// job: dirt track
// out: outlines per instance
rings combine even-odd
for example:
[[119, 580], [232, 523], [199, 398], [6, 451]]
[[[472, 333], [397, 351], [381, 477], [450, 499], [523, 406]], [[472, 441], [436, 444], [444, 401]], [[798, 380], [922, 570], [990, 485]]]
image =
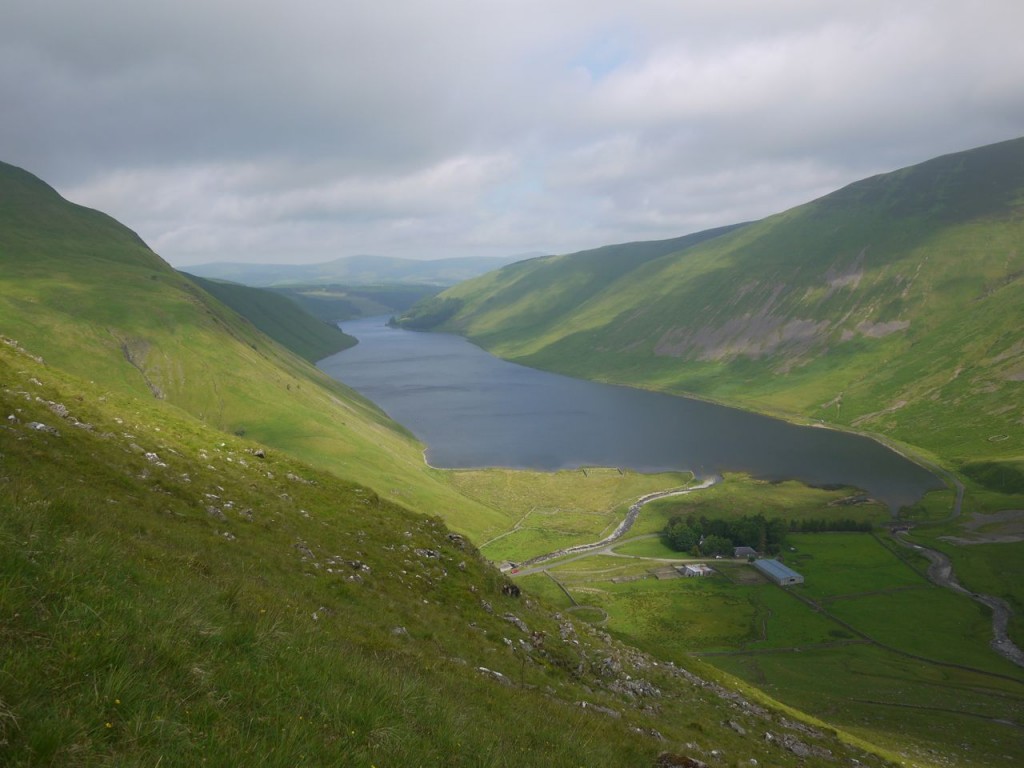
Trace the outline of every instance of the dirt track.
[[633, 526], [643, 506], [654, 500], [672, 496], [681, 495], [708, 488], [722, 481], [722, 477], [716, 474], [709, 477], [697, 485], [682, 489], [657, 492], [645, 495], [632, 504], [623, 520], [612, 534], [597, 542], [573, 546], [535, 557], [523, 562], [517, 570], [517, 575], [526, 575], [536, 572], [538, 564], [570, 554], [589, 554], [596, 550], [606, 547], [626, 534]]
[[997, 653], [1018, 666], [1024, 667], [1024, 652], [1010, 638], [1008, 632], [1009, 619], [1012, 614], [1012, 609], [1005, 601], [997, 597], [971, 592], [960, 585], [955, 575], [952, 564], [948, 556], [941, 552], [909, 543], [897, 535], [893, 538], [904, 546], [914, 548], [926, 557], [930, 563], [927, 573], [929, 580], [938, 585], [967, 596], [991, 609], [992, 613], [993, 638], [990, 645]]

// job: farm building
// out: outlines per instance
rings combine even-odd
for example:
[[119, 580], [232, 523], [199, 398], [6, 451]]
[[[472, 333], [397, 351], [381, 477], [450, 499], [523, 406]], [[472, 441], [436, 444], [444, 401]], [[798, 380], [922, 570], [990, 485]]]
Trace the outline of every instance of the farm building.
[[756, 550], [748, 546], [739, 546], [734, 548], [734, 557], [736, 558], [757, 557], [758, 553]]
[[680, 566], [677, 569], [682, 576], [689, 577], [698, 577], [711, 575], [715, 571], [705, 564], [697, 563], [695, 564], [688, 564]]
[[777, 584], [784, 586], [804, 583], [804, 577], [786, 566], [777, 560], [771, 559], [759, 559], [754, 561], [753, 566]]

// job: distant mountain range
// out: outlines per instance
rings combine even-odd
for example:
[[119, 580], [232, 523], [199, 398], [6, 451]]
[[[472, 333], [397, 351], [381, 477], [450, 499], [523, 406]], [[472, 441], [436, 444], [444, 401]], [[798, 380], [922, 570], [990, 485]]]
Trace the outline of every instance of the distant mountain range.
[[498, 355], [526, 364], [579, 376], [678, 393], [691, 393], [797, 418], [812, 419], [882, 434], [920, 448], [1005, 490], [1024, 490], [1024, 449], [1019, 438], [1024, 410], [1024, 138], [950, 155], [861, 181], [814, 201], [748, 225], [702, 233], [676, 241], [627, 244], [521, 262], [468, 281], [416, 306], [401, 319], [406, 326], [459, 332]]
[[319, 285], [328, 284], [357, 286], [395, 283], [440, 286], [450, 286], [536, 254], [529, 254], [499, 258], [473, 257], [421, 260], [365, 255], [350, 256], [315, 264], [274, 265], [221, 262], [184, 267], [187, 273], [211, 279], [226, 280], [256, 287], [275, 287], [291, 285]]

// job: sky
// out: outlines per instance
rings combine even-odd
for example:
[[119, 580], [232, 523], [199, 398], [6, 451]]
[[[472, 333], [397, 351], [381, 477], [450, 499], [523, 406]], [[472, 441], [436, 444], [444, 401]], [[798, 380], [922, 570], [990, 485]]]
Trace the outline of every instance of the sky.
[[361, 254], [416, 258], [564, 253], [611, 243], [666, 238], [771, 215], [863, 178], [946, 154], [1024, 135], [1024, 1], [1007, 0], [363, 0], [5, 0], [0, 19], [0, 159], [35, 173], [72, 201], [107, 212], [137, 232], [175, 267], [211, 262], [308, 263]]

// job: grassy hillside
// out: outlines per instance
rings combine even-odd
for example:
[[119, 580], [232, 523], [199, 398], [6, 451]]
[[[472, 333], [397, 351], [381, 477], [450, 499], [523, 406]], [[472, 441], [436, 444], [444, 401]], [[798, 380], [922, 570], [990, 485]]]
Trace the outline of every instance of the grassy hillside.
[[343, 333], [335, 326], [322, 321], [302, 309], [297, 303], [282, 295], [266, 290], [225, 282], [216, 281], [188, 275], [195, 282], [208, 293], [247, 319], [263, 333], [308, 361], [313, 362], [357, 344], [355, 339]]
[[464, 334], [496, 353], [516, 361], [569, 374], [680, 393], [693, 393], [753, 408], [880, 433], [919, 448], [986, 481], [1017, 488], [1024, 468], [1019, 432], [1024, 389], [1024, 248], [1024, 139], [1020, 139], [949, 156], [857, 183], [806, 205], [693, 244], [615, 272], [607, 270], [595, 251], [542, 259], [507, 268], [446, 291], [426, 307], [445, 307], [435, 326]]
[[400, 318], [401, 326], [412, 329], [430, 329], [446, 321], [459, 311], [461, 318], [472, 317], [482, 325], [473, 332], [485, 335], [490, 343], [499, 343], [506, 338], [506, 322], [510, 325], [508, 338], [527, 339], [542, 335], [557, 327], [579, 307], [640, 266], [665, 255], [675, 253], [738, 228], [726, 227], [668, 240], [611, 245], [566, 256], [541, 257], [509, 265], [456, 288], [433, 300], [429, 299], [412, 308]]
[[414, 514], [357, 485], [250, 442], [212, 430], [164, 401], [106, 389], [47, 365], [7, 338], [0, 347], [0, 447], [0, 633], [4, 650], [0, 678], [0, 761], [5, 765], [472, 765], [652, 765], [663, 750], [707, 759], [715, 751], [778, 766], [834, 764], [825, 752], [877, 766], [883, 761], [838, 741], [829, 729], [798, 724], [784, 713], [649, 658], [540, 607], [532, 600], [503, 593], [504, 579], [436, 518]]
[[473, 531], [508, 528], [502, 511], [457, 492], [444, 473], [425, 469], [417, 445], [377, 409], [271, 340], [156, 257], [135, 235], [104, 215], [69, 204], [28, 173], [0, 164], [0, 648], [0, 763], [7, 765], [472, 765], [664, 765], [687, 758], [780, 766], [884, 763], [820, 724], [809, 725], [757, 693], [738, 694], [733, 681], [708, 668], [706, 678], [654, 660], [517, 595], [466, 539], [451, 534], [436, 514]]
[[111, 392], [154, 398], [175, 406], [219, 430], [256, 439], [374, 488], [388, 497], [418, 509], [443, 510], [456, 528], [471, 533], [503, 519], [496, 511], [469, 500], [451, 488], [443, 474], [423, 466], [421, 445], [370, 403], [276, 343], [153, 254], [134, 233], [103, 214], [68, 203], [36, 178], [12, 166], [0, 166], [0, 332], [19, 341], [54, 366], [100, 384]]

